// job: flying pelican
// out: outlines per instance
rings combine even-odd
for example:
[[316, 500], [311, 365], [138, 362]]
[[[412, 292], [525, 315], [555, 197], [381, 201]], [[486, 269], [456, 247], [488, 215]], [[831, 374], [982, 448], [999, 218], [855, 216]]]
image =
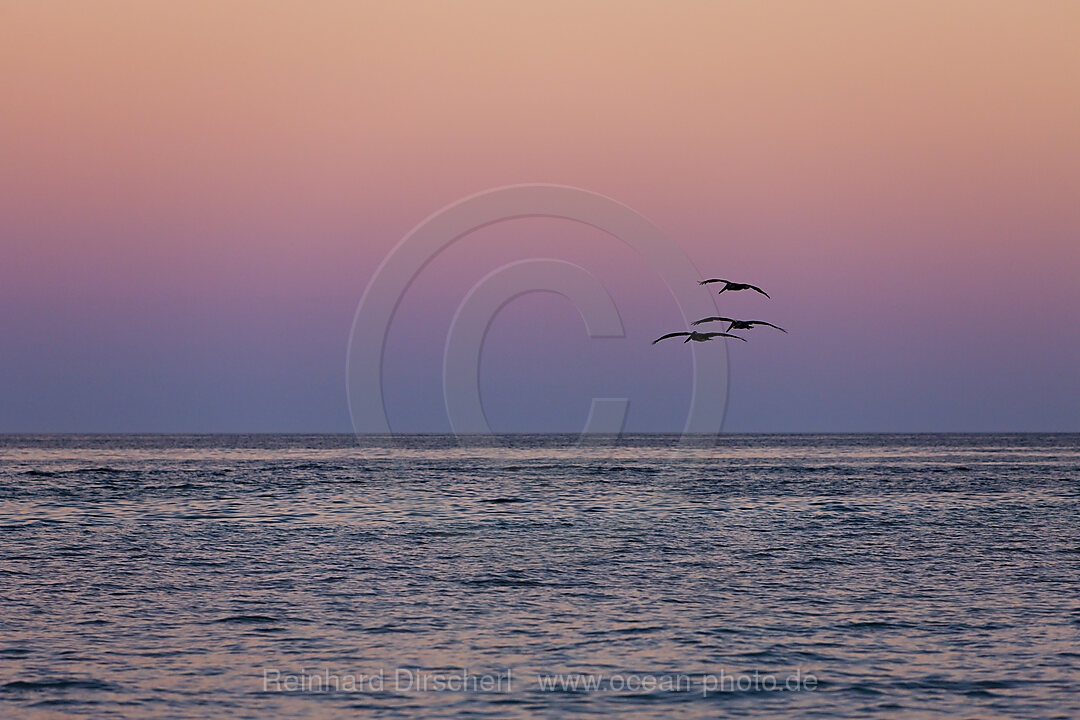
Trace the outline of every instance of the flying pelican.
[[709, 322], [729, 322], [728, 332], [734, 329], [744, 330], [751, 329], [756, 325], [764, 325], [772, 327], [786, 333], [786, 330], [769, 322], [748, 320], [740, 320], [724, 317], [716, 316], [701, 319], [692, 323], [694, 326]]
[[725, 283], [725, 286], [720, 290], [718, 294], [729, 291], [753, 290], [764, 295], [768, 298], [770, 297], [766, 292], [759, 287], [750, 284], [742, 283], [738, 283], [722, 279], [707, 279], [709, 280], [700, 281], [698, 285], [703, 285], [720, 282]]
[[737, 336], [722, 332], [718, 332], [702, 333], [694, 331], [690, 332], [680, 332], [670, 333], [660, 337], [651, 344], [655, 344], [665, 339], [675, 337], [686, 336], [686, 340], [682, 341], [686, 343], [691, 341], [700, 342], [708, 341], [716, 337], [723, 337], [739, 339], [745, 342], [747, 339]]

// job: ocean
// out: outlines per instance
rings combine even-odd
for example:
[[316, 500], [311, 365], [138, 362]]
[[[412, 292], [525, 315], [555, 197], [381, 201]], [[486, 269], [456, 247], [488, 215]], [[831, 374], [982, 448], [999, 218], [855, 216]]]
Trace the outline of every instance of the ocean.
[[670, 436], [637, 436], [579, 445], [572, 436], [521, 436], [461, 445], [453, 437], [251, 436], [0, 436], [0, 718], [527, 718], [908, 717], [1080, 718], [1080, 435], [731, 435], [687, 445]]

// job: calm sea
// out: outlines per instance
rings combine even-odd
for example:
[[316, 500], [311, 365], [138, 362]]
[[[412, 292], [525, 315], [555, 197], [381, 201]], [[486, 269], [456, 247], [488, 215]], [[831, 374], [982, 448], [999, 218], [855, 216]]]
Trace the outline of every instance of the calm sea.
[[450, 437], [366, 438], [319, 436], [0, 436], [0, 718], [656, 717], [1080, 717], [1080, 435], [880, 435], [876, 436], [723, 436], [714, 446], [684, 447], [669, 437], [645, 436], [581, 447], [565, 436], [517, 436], [503, 445], [461, 447]]

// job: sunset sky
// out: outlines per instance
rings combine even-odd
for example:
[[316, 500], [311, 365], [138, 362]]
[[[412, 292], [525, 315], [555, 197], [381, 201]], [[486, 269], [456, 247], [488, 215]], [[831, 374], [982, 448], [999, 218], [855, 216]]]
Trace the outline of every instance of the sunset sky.
[[[688, 255], [702, 274], [759, 283], [773, 298], [720, 296], [718, 310], [776, 322], [791, 333], [757, 329], [730, 347], [729, 431], [1080, 431], [1080, 3], [1070, 2], [412, 2], [0, 2], [0, 432], [349, 432], [345, 369], [347, 339], [359, 299], [382, 259], [413, 227], [444, 206], [487, 189], [522, 183], [558, 183], [609, 196], [648, 218]], [[445, 335], [456, 308], [476, 281], [506, 263], [537, 256], [575, 262], [595, 274], [617, 303], [627, 337], [589, 339], [572, 304], [550, 292], [519, 297], [499, 312], [484, 347], [480, 385], [491, 426], [502, 431], [578, 431], [593, 397], [630, 397], [629, 431], [679, 431], [690, 399], [687, 345], [648, 345], [662, 333], [683, 329], [678, 309], [659, 275], [623, 243], [591, 227], [543, 218], [508, 221], [472, 233], [431, 262], [402, 301], [386, 345], [385, 404], [394, 431], [447, 431], [441, 371]]]

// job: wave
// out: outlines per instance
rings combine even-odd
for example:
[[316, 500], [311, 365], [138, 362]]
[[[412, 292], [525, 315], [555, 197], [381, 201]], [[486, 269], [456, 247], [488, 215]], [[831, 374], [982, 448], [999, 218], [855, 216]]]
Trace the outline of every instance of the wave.
[[81, 679], [77, 678], [53, 678], [34, 681], [16, 680], [0, 685], [0, 690], [12, 692], [23, 691], [41, 691], [74, 689], [85, 690], [118, 691], [118, 687], [112, 683], [92, 678]]

